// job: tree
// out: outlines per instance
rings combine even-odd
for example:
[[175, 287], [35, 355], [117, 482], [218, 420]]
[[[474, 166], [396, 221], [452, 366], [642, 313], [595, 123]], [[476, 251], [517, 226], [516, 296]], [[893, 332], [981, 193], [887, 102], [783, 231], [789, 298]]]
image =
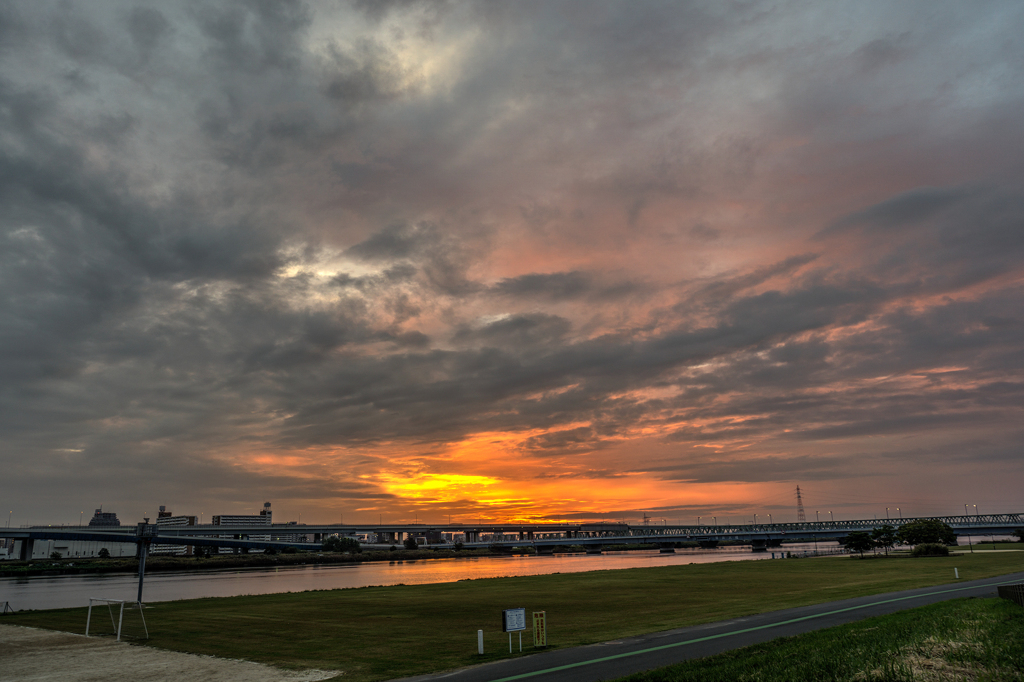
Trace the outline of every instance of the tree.
[[927, 543], [934, 544], [955, 545], [957, 541], [956, 535], [950, 526], [936, 519], [922, 519], [902, 525], [897, 534], [899, 541], [904, 544], [914, 546]]
[[110, 552], [106, 547], [102, 547], [98, 552], [98, 557], [105, 559], [110, 558]]
[[872, 530], [871, 537], [875, 546], [884, 549], [886, 556], [888, 553], [888, 549], [893, 547], [897, 541], [897, 531], [892, 525], [884, 525]]
[[864, 551], [874, 548], [875, 544], [870, 535], [866, 532], [856, 531], [849, 534], [846, 539], [846, 547], [852, 551], [858, 551], [863, 559]]
[[59, 560], [63, 558], [60, 552], [58, 551], [53, 551], [49, 556], [50, 559], [55, 560]]
[[403, 543], [404, 547], [409, 550], [414, 550], [418, 548], [418, 545], [414, 536], [411, 535], [405, 539]]
[[332, 535], [325, 539], [322, 544], [323, 551], [342, 552], [353, 552], [357, 553], [361, 551], [361, 547], [357, 539], [349, 537], [341, 537], [337, 535]]
[[949, 556], [949, 550], [947, 546], [943, 544], [931, 543], [923, 543], [914, 547], [910, 556], [916, 557], [929, 556]]
[[1024, 542], [1024, 529], [1018, 529], [1013, 532], [1013, 536], [1017, 537], [1019, 542]]

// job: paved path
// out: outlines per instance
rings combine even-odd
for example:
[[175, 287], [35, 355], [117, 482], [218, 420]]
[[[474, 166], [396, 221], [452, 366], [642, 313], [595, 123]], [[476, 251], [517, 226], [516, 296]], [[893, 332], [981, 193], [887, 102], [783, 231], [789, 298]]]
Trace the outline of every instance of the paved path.
[[315, 682], [335, 677], [339, 671], [308, 670], [289, 671], [253, 662], [196, 655], [132, 645], [105, 637], [93, 637], [0, 623], [0, 682], [105, 682], [109, 680], [130, 680], [134, 682], [178, 682], [184, 679], [205, 682]]
[[1024, 582], [1024, 572], [991, 578], [863, 597], [767, 613], [748, 617], [655, 633], [648, 635], [569, 649], [558, 650], [444, 673], [407, 678], [406, 682], [433, 680], [449, 682], [510, 682], [514, 680], [527, 680], [531, 682], [586, 682], [611, 679], [763, 642], [780, 637], [795, 635], [955, 598], [996, 596], [996, 585]]

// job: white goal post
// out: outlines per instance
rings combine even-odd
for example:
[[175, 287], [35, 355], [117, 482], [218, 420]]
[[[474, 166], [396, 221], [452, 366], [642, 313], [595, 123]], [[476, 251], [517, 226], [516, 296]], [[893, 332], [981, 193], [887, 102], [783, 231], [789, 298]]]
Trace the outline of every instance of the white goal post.
[[[125, 607], [128, 606], [129, 614], [133, 614], [137, 609], [145, 639], [148, 639], [148, 629], [142, 611], [142, 604], [137, 602], [127, 602], [123, 600], [100, 598], [89, 598], [89, 603], [85, 635], [89, 636], [91, 623], [91, 619], [94, 603], [98, 605], [106, 605], [112, 628], [116, 636], [116, 641], [122, 641], [122, 628], [124, 623]], [[117, 618], [116, 623], [114, 617], [115, 607], [117, 611]]]

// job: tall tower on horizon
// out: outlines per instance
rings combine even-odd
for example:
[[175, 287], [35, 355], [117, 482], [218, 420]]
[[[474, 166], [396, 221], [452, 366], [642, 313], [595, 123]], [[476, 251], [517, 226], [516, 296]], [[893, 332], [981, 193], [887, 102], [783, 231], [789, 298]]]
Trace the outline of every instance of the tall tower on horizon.
[[797, 511], [797, 518], [798, 522], [802, 522], [806, 521], [806, 517], [801, 494], [801, 490], [798, 484], [796, 489]]

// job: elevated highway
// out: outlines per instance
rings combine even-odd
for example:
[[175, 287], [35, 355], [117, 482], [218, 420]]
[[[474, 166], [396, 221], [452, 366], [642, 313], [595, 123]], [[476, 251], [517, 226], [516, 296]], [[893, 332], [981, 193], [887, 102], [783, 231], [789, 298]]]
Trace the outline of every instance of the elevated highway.
[[[179, 527], [163, 527], [147, 523], [117, 527], [64, 526], [31, 526], [16, 528], [0, 528], [0, 537], [22, 540], [22, 556], [31, 556], [31, 544], [36, 540], [123, 542], [142, 544], [210, 546], [253, 549], [282, 548], [318, 549], [323, 538], [332, 535], [347, 537], [370, 536], [376, 541], [368, 544], [386, 547], [400, 542], [406, 537], [439, 538], [446, 534], [461, 534], [466, 547], [484, 547], [496, 544], [508, 546], [532, 546], [541, 551], [558, 546], [577, 545], [588, 547], [623, 544], [650, 543], [667, 545], [678, 542], [697, 542], [709, 547], [723, 542], [773, 546], [780, 543], [844, 538], [853, 531], [870, 531], [884, 525], [899, 526], [926, 518], [938, 520], [949, 525], [958, 536], [1006, 535], [1024, 527], [1024, 513], [955, 516], [762, 524], [636, 525], [613, 523], [439, 524], [277, 524], [262, 526], [202, 525]], [[426, 547], [445, 546], [444, 542], [427, 542]]]

